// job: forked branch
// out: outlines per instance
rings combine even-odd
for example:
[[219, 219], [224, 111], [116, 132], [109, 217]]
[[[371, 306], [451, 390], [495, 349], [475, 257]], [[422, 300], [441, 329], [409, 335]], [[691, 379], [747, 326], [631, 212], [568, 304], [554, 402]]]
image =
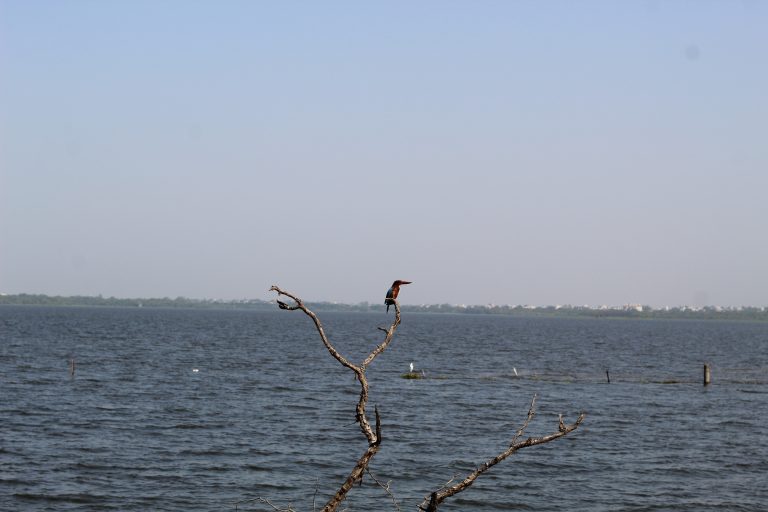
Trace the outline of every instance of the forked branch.
[[360, 385], [360, 394], [356, 409], [356, 420], [368, 442], [368, 447], [350, 474], [333, 497], [329, 501], [321, 511], [326, 512], [331, 512], [337, 509], [355, 483], [361, 480], [372, 459], [378, 451], [382, 439], [380, 414], [375, 408], [375, 431], [371, 426], [366, 413], [366, 407], [368, 400], [368, 383], [365, 373], [367, 368], [380, 353], [384, 351], [391, 342], [397, 327], [400, 323], [400, 311], [399, 304], [395, 301], [395, 318], [391, 326], [385, 330], [385, 338], [364, 360], [360, 365], [352, 363], [338, 352], [328, 339], [317, 315], [309, 309], [299, 297], [274, 285], [269, 289], [293, 300], [293, 306], [279, 300], [276, 301], [280, 309], [289, 310], [301, 310], [312, 319], [323, 343], [330, 354], [343, 366], [351, 370], [355, 375]]
[[520, 440], [535, 414], [535, 406], [536, 398], [534, 394], [526, 419], [521, 427], [513, 437], [508, 448], [484, 463], [455, 485], [448, 487], [444, 487], [429, 494], [419, 506], [419, 510], [427, 512], [436, 512], [440, 503], [452, 496], [469, 488], [479, 476], [520, 449], [549, 442], [564, 436], [576, 429], [581, 424], [586, 414], [582, 412], [574, 423], [567, 425], [563, 422], [562, 414], [559, 419], [558, 432], [539, 437], [528, 437], [524, 440]]
[[[336, 493], [323, 508], [321, 512], [334, 512], [345, 499], [347, 494], [354, 484], [361, 481], [363, 474], [367, 472], [371, 461], [378, 451], [382, 440], [380, 413], [375, 408], [375, 428], [371, 426], [366, 411], [368, 399], [368, 383], [365, 373], [368, 366], [389, 346], [400, 323], [400, 306], [394, 299], [395, 319], [389, 328], [378, 327], [385, 333], [384, 340], [358, 365], [351, 362], [337, 351], [328, 339], [319, 318], [309, 309], [299, 297], [276, 286], [272, 286], [270, 290], [278, 293], [278, 297], [285, 296], [293, 300], [294, 306], [278, 299], [277, 303], [280, 309], [293, 311], [299, 309], [312, 319], [323, 343], [328, 351], [340, 364], [353, 372], [360, 384], [360, 394], [356, 409], [356, 420], [369, 445], [345, 481]], [[515, 433], [506, 449], [483, 464], [457, 483], [450, 485], [453, 479], [426, 497], [418, 508], [425, 512], [436, 512], [440, 504], [448, 498], [469, 488], [479, 476], [520, 449], [550, 442], [566, 435], [579, 427], [586, 415], [582, 412], [574, 423], [566, 424], [560, 415], [557, 432], [543, 436], [522, 439], [529, 424], [535, 415], [536, 396], [534, 395], [526, 418], [522, 425]], [[384, 485], [371, 475], [374, 481], [389, 494], [398, 511], [399, 507], [388, 485]], [[258, 499], [276, 510], [280, 510], [266, 500]]]

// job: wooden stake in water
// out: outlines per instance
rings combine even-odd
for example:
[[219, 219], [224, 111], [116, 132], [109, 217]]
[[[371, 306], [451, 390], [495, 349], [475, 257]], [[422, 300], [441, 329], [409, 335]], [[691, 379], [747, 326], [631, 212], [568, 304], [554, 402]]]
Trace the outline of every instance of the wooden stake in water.
[[74, 377], [76, 365], [74, 357], [72, 360], [71, 358], [69, 362], [70, 376], [73, 377]]
[[711, 374], [710, 367], [708, 364], [704, 364], [704, 376], [703, 385], [706, 386], [710, 384], [711, 380]]
[[606, 368], [606, 373], [607, 383], [609, 383], [609, 385], [611, 381], [610, 380], [609, 370], [607, 369]]

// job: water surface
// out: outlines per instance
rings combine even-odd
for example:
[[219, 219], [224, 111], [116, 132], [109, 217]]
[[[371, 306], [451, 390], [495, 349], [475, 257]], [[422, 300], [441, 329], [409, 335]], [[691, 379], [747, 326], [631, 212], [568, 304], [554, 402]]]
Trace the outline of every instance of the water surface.
[[[384, 443], [370, 470], [382, 482], [389, 481], [402, 509], [412, 511], [426, 494], [455, 476], [461, 476], [505, 448], [524, 418], [533, 395], [538, 394], [538, 413], [528, 432], [535, 436], [556, 431], [559, 412], [572, 422], [583, 409], [589, 414], [582, 427], [562, 440], [518, 452], [440, 510], [503, 510], [764, 510], [768, 495], [768, 324], [730, 322], [539, 318], [406, 314], [394, 342], [368, 369], [372, 401], [382, 411]], [[0, 510], [48, 510], [193, 511], [234, 510], [234, 502], [264, 496], [276, 504], [310, 511], [334, 492], [366, 447], [353, 415], [358, 389], [354, 376], [328, 356], [308, 318], [298, 312], [6, 307], [0, 307]], [[384, 314], [326, 313], [320, 316], [340, 352], [358, 362], [382, 339], [376, 328], [393, 319]], [[352, 510], [394, 510], [390, 498], [369, 478], [351, 493], [347, 505]], [[410, 362], [427, 374], [424, 380], [401, 379]], [[712, 365], [713, 385], [701, 386], [703, 362]], [[269, 510], [265, 504], [241, 503], [238, 510]], [[69, 375], [68, 360], [76, 359], [76, 375]]]

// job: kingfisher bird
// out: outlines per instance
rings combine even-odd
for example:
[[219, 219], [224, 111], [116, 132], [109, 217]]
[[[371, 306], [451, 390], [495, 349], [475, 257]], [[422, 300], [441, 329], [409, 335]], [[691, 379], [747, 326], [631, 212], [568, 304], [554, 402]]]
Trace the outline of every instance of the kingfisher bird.
[[387, 314], [390, 306], [395, 304], [395, 300], [398, 296], [400, 289], [401, 285], [411, 284], [413, 282], [401, 280], [396, 280], [387, 292], [385, 302], [386, 307], [387, 305]]

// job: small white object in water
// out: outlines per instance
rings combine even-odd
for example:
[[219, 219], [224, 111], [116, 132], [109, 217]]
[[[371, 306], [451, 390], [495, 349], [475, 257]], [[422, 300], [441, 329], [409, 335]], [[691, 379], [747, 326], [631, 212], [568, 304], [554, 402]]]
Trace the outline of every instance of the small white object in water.
[[197, 368], [193, 368], [192, 371], [194, 373], [198, 373], [199, 371], [199, 369]]
[[414, 370], [414, 366], [412, 362], [410, 364], [410, 372], [413, 372]]
[[518, 373], [515, 367], [513, 367], [513, 370], [515, 374], [515, 376], [518, 376]]

